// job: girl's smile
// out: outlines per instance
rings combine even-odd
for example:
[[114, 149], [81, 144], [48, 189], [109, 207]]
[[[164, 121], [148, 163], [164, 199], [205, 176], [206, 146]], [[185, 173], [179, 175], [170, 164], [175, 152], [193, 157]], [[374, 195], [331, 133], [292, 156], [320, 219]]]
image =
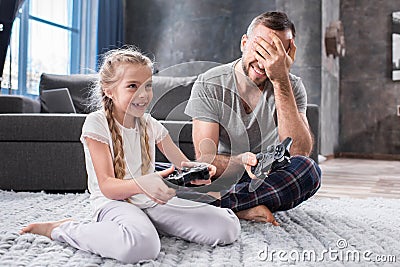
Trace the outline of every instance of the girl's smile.
[[145, 103], [132, 103], [131, 105], [135, 108], [140, 110], [143, 109], [145, 110], [147, 107], [149, 103], [147, 102], [143, 102]]

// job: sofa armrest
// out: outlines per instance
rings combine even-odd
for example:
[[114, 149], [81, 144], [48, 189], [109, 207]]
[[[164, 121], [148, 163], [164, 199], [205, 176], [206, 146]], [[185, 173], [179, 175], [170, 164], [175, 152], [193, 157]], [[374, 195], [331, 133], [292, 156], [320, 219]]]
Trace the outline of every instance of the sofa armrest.
[[34, 100], [24, 96], [18, 95], [0, 95], [0, 113], [39, 113], [41, 108], [40, 106], [40, 102], [38, 100]]
[[[195, 160], [195, 156], [194, 147], [192, 139], [192, 121], [173, 121], [159, 120], [166, 128], [168, 130], [172, 140], [177, 144], [184, 154], [191, 160]], [[161, 162], [168, 162], [165, 156], [157, 149], [156, 152], [156, 161]]]

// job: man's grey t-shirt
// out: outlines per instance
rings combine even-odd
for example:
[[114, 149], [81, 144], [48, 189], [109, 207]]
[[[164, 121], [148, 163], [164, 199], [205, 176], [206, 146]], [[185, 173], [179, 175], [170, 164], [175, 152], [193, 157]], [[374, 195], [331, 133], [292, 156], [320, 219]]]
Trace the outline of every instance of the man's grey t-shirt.
[[[218, 154], [228, 154], [235, 155], [249, 151], [255, 153], [266, 150], [268, 146], [279, 142], [276, 118], [276, 114], [275, 102], [272, 83], [267, 81], [261, 97], [257, 105], [253, 111], [248, 114], [246, 113], [237, 90], [237, 83], [234, 68], [239, 61], [239, 60], [213, 68], [200, 75], [194, 84], [191, 92], [191, 96], [185, 109], [185, 113], [195, 119], [211, 122], [215, 122], [220, 124], [218, 150]], [[291, 83], [298, 110], [302, 113], [306, 113], [307, 98], [304, 86], [300, 78], [290, 74], [289, 78]]]

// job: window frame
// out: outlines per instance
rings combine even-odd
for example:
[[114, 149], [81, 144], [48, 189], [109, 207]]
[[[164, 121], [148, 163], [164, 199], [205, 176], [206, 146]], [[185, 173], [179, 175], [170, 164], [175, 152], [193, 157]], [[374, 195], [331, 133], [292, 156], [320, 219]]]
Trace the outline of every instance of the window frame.
[[[80, 73], [81, 45], [80, 47], [81, 39], [82, 6], [82, 1], [78, 0], [72, 0], [71, 27], [66, 26], [28, 14], [30, 10], [30, 0], [25, 0], [25, 1], [15, 19], [19, 18], [20, 26], [19, 33], [13, 33], [19, 35], [18, 62], [18, 89], [11, 89], [13, 93], [31, 97], [37, 97], [37, 95], [28, 93], [27, 83], [28, 57], [29, 27], [29, 23], [31, 20], [49, 25], [64, 30], [69, 31], [71, 35], [69, 51], [70, 66], [69, 73], [64, 74], [73, 74]], [[1, 88], [2, 90], [7, 89], [5, 88]]]

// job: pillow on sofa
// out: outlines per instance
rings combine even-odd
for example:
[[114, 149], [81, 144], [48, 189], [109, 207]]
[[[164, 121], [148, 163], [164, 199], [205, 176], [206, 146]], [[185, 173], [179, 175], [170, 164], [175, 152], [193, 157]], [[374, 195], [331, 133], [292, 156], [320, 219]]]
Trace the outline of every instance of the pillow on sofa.
[[[68, 88], [72, 98], [73, 103], [75, 107], [77, 113], [88, 113], [86, 102], [88, 98], [89, 94], [89, 90], [92, 85], [97, 79], [97, 74], [77, 74], [67, 75], [49, 74], [43, 73], [41, 76], [39, 85], [40, 93], [44, 90], [51, 89], [64, 88]], [[41, 112], [46, 112], [43, 108]]]
[[191, 89], [194, 83], [198, 76], [180, 77], [158, 76], [154, 75], [153, 78], [153, 98], [152, 102], [149, 107], [148, 111], [152, 116], [158, 120], [171, 120], [190, 121], [191, 117], [184, 114], [184, 110], [191, 93]]

